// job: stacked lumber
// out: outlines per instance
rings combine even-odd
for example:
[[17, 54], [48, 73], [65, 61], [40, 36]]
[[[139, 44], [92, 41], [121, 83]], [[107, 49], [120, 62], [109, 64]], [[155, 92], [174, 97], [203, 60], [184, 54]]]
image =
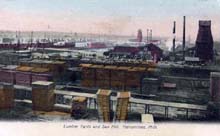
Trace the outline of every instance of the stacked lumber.
[[128, 111], [129, 100], [130, 96], [130, 92], [118, 92], [117, 95], [117, 104], [116, 109], [115, 120], [118, 121], [125, 121], [127, 119]]
[[130, 88], [136, 88], [140, 89], [140, 85], [141, 85], [142, 78], [145, 74], [147, 72], [145, 67], [134, 67], [130, 69], [129, 68], [126, 74], [126, 87], [128, 88], [125, 88], [130, 90]]
[[32, 81], [31, 80], [31, 72], [33, 68], [34, 67], [20, 66], [16, 68], [17, 71], [15, 77], [16, 81], [16, 85], [19, 85], [30, 86]]
[[71, 112], [71, 116], [77, 119], [77, 118], [81, 118], [84, 114], [85, 115], [87, 108], [87, 98], [85, 97], [74, 97], [72, 100]]
[[115, 69], [112, 69], [111, 74], [111, 87], [112, 89], [121, 90], [125, 88], [126, 74], [127, 70], [131, 68], [130, 67], [124, 66], [120, 66]]
[[80, 65], [82, 68], [82, 78], [85, 79], [89, 79], [87, 78], [91, 79], [94, 79], [95, 78], [95, 74], [94, 69], [91, 68], [92, 64], [80, 64]]
[[82, 68], [82, 80], [81, 85], [85, 87], [95, 87], [95, 69], [91, 68], [92, 64], [80, 64], [80, 65]]
[[97, 68], [96, 71], [96, 79], [99, 80], [109, 80], [110, 78], [110, 72], [107, 68], [106, 70], [104, 66], [102, 69], [102, 66], [101, 68]]
[[101, 65], [97, 65], [96, 68], [96, 87], [100, 88], [107, 89], [110, 87], [110, 81], [109, 83], [110, 77], [110, 70], [106, 69], [105, 67]]
[[134, 66], [136, 67], [126, 66], [121, 66], [109, 65], [103, 66], [105, 65], [91, 64], [80, 64], [80, 65], [82, 68], [82, 83], [81, 81], [82, 86], [87, 87], [93, 87], [107, 89], [122, 90], [126, 90], [128, 87], [130, 91], [131, 90], [134, 88], [140, 89], [142, 77], [145, 76], [146, 73], [148, 73], [147, 68], [148, 67]]
[[107, 85], [108, 87], [108, 84], [103, 78], [105, 75], [103, 67], [104, 69], [104, 65], [91, 65], [91, 68], [94, 72], [94, 78], [93, 79], [94, 83], [94, 87], [103, 88]]
[[111, 90], [109, 90], [99, 89], [97, 93], [96, 92], [97, 96], [98, 112], [100, 121], [106, 122], [110, 122], [111, 118], [110, 111], [111, 113], [111, 109], [110, 106], [111, 108], [110, 100]]
[[41, 81], [37, 81], [32, 83], [32, 98], [33, 110], [46, 111], [52, 111], [54, 106], [55, 99], [54, 90], [55, 86], [53, 82]]
[[12, 84], [4, 83], [5, 84], [1, 84], [0, 87], [0, 109], [9, 109], [13, 107], [14, 105], [14, 96], [15, 94], [14, 89]]
[[47, 68], [45, 68], [33, 67], [32, 72], [35, 73], [40, 73], [38, 74], [43, 73], [49, 73], [51, 71]]
[[95, 81], [93, 80], [88, 79], [84, 79], [83, 81], [82, 79], [81, 86], [86, 87], [94, 87], [95, 85]]
[[109, 81], [107, 80], [96, 80], [96, 87], [98, 88], [109, 89]]
[[49, 69], [47, 68], [41, 68], [35, 67], [37, 68], [33, 68], [32, 71], [32, 76], [31, 74], [32, 78], [32, 82], [39, 81], [48, 81], [52, 80], [52, 74], [51, 74]]
[[15, 75], [16, 71], [15, 73], [16, 69], [16, 66], [10, 65], [12, 66], [6, 66], [1, 68], [0, 71], [0, 82], [14, 84], [15, 82]]
[[49, 68], [53, 74], [55, 79], [59, 79], [62, 75], [63, 76], [67, 68], [66, 63], [62, 61], [53, 61], [49, 64]]

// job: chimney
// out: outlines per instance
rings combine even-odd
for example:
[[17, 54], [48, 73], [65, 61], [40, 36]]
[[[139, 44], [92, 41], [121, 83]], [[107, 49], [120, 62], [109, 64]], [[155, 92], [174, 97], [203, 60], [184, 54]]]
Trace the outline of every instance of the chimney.
[[183, 41], [182, 45], [183, 43], [183, 49], [182, 47], [183, 53], [183, 60], [185, 60], [185, 28], [186, 30], [185, 25], [185, 16], [183, 16], [183, 39], [182, 43]]
[[212, 61], [213, 59], [213, 39], [211, 29], [211, 20], [200, 20], [199, 23], [199, 28], [197, 37], [196, 42], [196, 52], [195, 56], [200, 58], [201, 60], [208, 61]]
[[147, 44], [149, 41], [149, 29], [147, 29]]
[[174, 24], [173, 29], [173, 52], [175, 52], [175, 41], [176, 35], [175, 37], [176, 29], [176, 22], [174, 20], [174, 22], [173, 26]]
[[150, 41], [152, 41], [152, 28], [150, 31]]
[[140, 29], [139, 28], [137, 36], [137, 40], [138, 42], [142, 42], [142, 30]]

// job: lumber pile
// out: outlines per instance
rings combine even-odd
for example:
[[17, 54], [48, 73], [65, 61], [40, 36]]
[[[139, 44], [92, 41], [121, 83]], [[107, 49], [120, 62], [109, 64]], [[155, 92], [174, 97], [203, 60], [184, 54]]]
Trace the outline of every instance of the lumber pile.
[[80, 65], [82, 68], [82, 77], [83, 79], [81, 85], [85, 87], [94, 87], [95, 85], [95, 69], [91, 68], [92, 64], [82, 64]]
[[14, 89], [12, 84], [4, 83], [5, 84], [1, 84], [0, 87], [0, 109], [9, 109], [13, 107], [14, 105], [14, 96], [15, 94]]
[[44, 111], [52, 111], [54, 106], [55, 100], [54, 90], [55, 86], [53, 82], [41, 81], [37, 81], [32, 83], [32, 98], [33, 110]]
[[130, 92], [118, 92], [117, 95], [117, 104], [116, 109], [115, 120], [118, 121], [125, 121], [127, 119], [128, 111], [129, 100], [130, 96]]
[[111, 118], [110, 112], [111, 114], [111, 110], [110, 106], [111, 108], [110, 100], [111, 90], [107, 90], [99, 89], [97, 93], [97, 97], [98, 111], [100, 121], [106, 122], [110, 122]]

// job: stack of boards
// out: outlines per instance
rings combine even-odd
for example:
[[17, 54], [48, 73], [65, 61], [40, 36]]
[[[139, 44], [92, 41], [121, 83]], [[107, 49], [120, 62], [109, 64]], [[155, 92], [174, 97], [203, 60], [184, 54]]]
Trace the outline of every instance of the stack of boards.
[[105, 122], [110, 122], [111, 120], [110, 115], [111, 111], [110, 106], [111, 108], [110, 101], [111, 90], [109, 90], [99, 89], [97, 93], [96, 92], [97, 96], [98, 112], [99, 116], [99, 120]]
[[0, 109], [9, 109], [13, 107], [14, 105], [14, 96], [15, 94], [14, 89], [12, 84], [11, 84], [3, 83], [5, 84], [1, 84], [0, 87]]
[[128, 110], [129, 100], [130, 96], [130, 92], [118, 92], [117, 95], [117, 104], [116, 108], [115, 121], [123, 121], [127, 120]]
[[54, 106], [55, 101], [55, 97], [54, 90], [55, 86], [53, 82], [41, 81], [37, 81], [32, 83], [32, 98], [33, 110], [42, 111], [52, 111]]

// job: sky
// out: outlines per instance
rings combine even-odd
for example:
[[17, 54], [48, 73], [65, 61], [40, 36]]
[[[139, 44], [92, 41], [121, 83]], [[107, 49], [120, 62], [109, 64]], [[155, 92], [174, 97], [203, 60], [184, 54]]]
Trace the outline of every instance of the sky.
[[172, 29], [173, 21], [177, 21], [177, 36], [182, 36], [182, 19], [185, 14], [187, 27], [186, 35], [195, 38], [198, 30], [198, 20], [212, 20], [212, 32], [215, 39], [220, 39], [220, 0], [0, 0], [0, 30], [39, 31], [56, 31], [69, 32], [92, 33], [108, 34], [127, 35], [136, 35], [138, 29], [142, 29], [144, 35], [146, 35], [146, 31], [148, 28], [153, 30], [153, 36], [172, 36]]

